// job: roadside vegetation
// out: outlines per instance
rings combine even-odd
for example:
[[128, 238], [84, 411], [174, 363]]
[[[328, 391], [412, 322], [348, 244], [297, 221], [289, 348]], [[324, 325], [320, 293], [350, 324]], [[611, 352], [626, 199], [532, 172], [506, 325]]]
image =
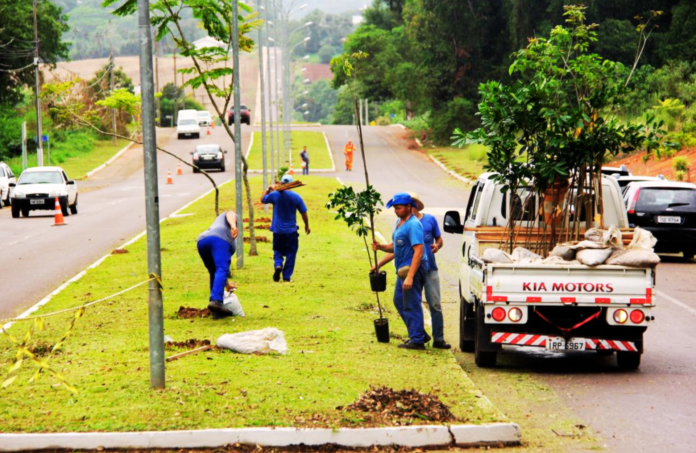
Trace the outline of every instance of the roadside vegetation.
[[[432, 349], [414, 352], [395, 348], [407, 335], [402, 323], [392, 322], [392, 343], [377, 344], [372, 323], [376, 310], [369, 285], [364, 245], [324, 207], [328, 193], [339, 187], [334, 179], [311, 176], [302, 178], [307, 185], [297, 190], [308, 205], [312, 235], [302, 235], [294, 284], [272, 283], [272, 244], [259, 241], [257, 257], [245, 257], [245, 270], [233, 272], [246, 317], [214, 321], [210, 318], [181, 318], [177, 314], [182, 306], [200, 310], [207, 306], [208, 275], [196, 252], [196, 237], [213, 222], [214, 214], [210, 200], [204, 198], [182, 212], [187, 215], [162, 222], [162, 266], [165, 272], [164, 289], [165, 333], [177, 342], [215, 341], [220, 335], [274, 326], [284, 331], [290, 350], [288, 355], [241, 355], [222, 350], [208, 350], [167, 363], [167, 388], [158, 392], [149, 388], [147, 309], [145, 285], [88, 309], [57, 353], [46, 352], [66, 330], [74, 313], [45, 318], [45, 330], [34, 333], [27, 345], [80, 390], [73, 395], [46, 372], [34, 383], [27, 382], [35, 371], [32, 363], [25, 363], [16, 381], [2, 392], [3, 432], [129, 431], [256, 426], [316, 426], [329, 427], [392, 424], [397, 422], [375, 421], [372, 414], [338, 408], [352, 403], [372, 386], [386, 386], [396, 390], [411, 388], [436, 395], [461, 422], [480, 423], [505, 419], [479, 394], [450, 352]], [[145, 238], [115, 253], [66, 289], [40, 310], [39, 314], [77, 306], [123, 290], [147, 279]], [[0, 366], [5, 369], [14, 362], [15, 350], [4, 335]], [[230, 208], [235, 198], [232, 183], [221, 187], [223, 207]], [[269, 220], [258, 219], [256, 235], [270, 241]], [[398, 420], [403, 424], [431, 424], [425, 416], [412, 415]], [[9, 332], [22, 339], [30, 323], [16, 323]], [[262, 193], [260, 176], [249, 178], [255, 193]], [[189, 349], [182, 346], [167, 350], [167, 356]], [[396, 321], [399, 316], [393, 308], [386, 315]], [[384, 298], [391, 300], [390, 288]]]
[[[303, 146], [307, 146], [310, 158], [310, 171], [321, 169], [328, 169], [332, 168], [332, 163], [323, 133], [315, 131], [301, 131], [293, 130], [291, 133], [291, 144], [293, 168], [297, 174], [301, 174], [301, 165], [302, 161], [300, 155]], [[262, 136], [260, 132], [253, 132], [253, 143], [247, 159], [250, 170], [262, 170], [263, 164]], [[267, 152], [270, 153], [270, 137], [267, 132], [267, 144], [268, 148]], [[283, 138], [283, 134], [281, 131], [280, 135], [281, 145]], [[281, 167], [288, 165], [281, 160]], [[274, 141], [277, 139], [274, 133]]]

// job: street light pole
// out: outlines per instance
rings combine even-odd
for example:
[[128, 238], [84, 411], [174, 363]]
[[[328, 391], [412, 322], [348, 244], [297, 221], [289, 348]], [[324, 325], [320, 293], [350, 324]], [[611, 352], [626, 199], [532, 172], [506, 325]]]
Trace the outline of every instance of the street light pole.
[[237, 228], [239, 232], [237, 239], [237, 268], [242, 270], [244, 263], [244, 236], [243, 213], [242, 180], [242, 161], [241, 138], [241, 113], [240, 82], [241, 74], [239, 64], [239, 39], [238, 34], [239, 30], [238, 17], [238, 0], [232, 0], [233, 32], [232, 40], [233, 50], [234, 80], [234, 138], [236, 162], [235, 171], [236, 208], [237, 222]]
[[165, 387], [164, 334], [163, 317], [162, 280], [160, 243], [158, 182], [157, 177], [157, 159], [154, 102], [152, 36], [150, 25], [149, 0], [138, 0], [138, 15], [140, 51], [140, 64], [142, 111], [142, 124], [145, 177], [148, 268], [150, 278], [148, 304], [150, 367], [150, 384], [152, 388], [160, 389]]
[[272, 83], [270, 63], [270, 47], [267, 43], [271, 40], [269, 28], [270, 11], [268, 5], [268, 0], [264, 0], [264, 4], [266, 12], [266, 33], [267, 37], [266, 44], [266, 62], [268, 98], [269, 128], [270, 150], [270, 158], [272, 183], [274, 183], [276, 177], [274, 152], [275, 146], [273, 124], [272, 95]]
[[42, 167], [44, 164], [43, 157], [42, 136], [43, 138], [42, 129], [41, 109], [40, 100], [39, 64], [39, 43], [37, 17], [37, 0], [33, 0], [33, 14], [34, 36], [34, 45], [35, 55], [34, 59], [35, 69], [35, 86], [36, 106], [37, 136], [36, 140], [37, 148], [37, 166]]
[[[263, 184], [264, 190], [268, 185], [268, 176], [267, 145], [267, 141], [265, 123], [265, 111], [264, 74], [263, 67], [264, 69], [263, 58], [263, 34], [262, 27], [258, 27], [259, 58], [259, 74], [261, 105], [261, 123], [262, 145], [263, 167]], [[259, 9], [261, 9], [261, 2], [258, 0]], [[268, 210], [268, 206], [266, 205], [263, 209]]]
[[278, 81], [278, 56], [277, 49], [278, 39], [277, 26], [275, 21], [274, 23], [274, 34], [273, 43], [275, 76], [274, 78], [276, 90], [275, 89], [276, 110], [277, 114], [276, 118], [277, 158], [277, 168], [280, 169], [281, 163], [281, 158], [280, 135], [280, 131], [279, 124], [281, 120], [281, 110], [278, 100], [279, 102], [278, 90], [279, 92]]

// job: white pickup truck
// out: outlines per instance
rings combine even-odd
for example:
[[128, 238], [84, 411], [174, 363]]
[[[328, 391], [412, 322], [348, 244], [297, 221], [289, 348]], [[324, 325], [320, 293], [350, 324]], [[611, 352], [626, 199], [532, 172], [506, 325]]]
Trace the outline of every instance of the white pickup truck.
[[[446, 232], [464, 235], [459, 281], [460, 304], [460, 350], [474, 353], [478, 367], [494, 367], [501, 347], [538, 347], [553, 351], [594, 351], [607, 354], [616, 352], [618, 367], [625, 369], [638, 369], [643, 351], [643, 334], [655, 318], [652, 312], [655, 269], [607, 265], [591, 267], [579, 264], [499, 264], [485, 263], [480, 258], [486, 248], [500, 248], [510, 210], [509, 193], [501, 193], [502, 185], [494, 181], [495, 173], [484, 173], [477, 180], [471, 191], [462, 225], [458, 211], [450, 211], [445, 214], [444, 228]], [[604, 224], [622, 228], [624, 244], [631, 236], [619, 186], [613, 178], [602, 177]], [[540, 208], [534, 192], [521, 190], [517, 192], [526, 208], [515, 210], [518, 237], [543, 237], [532, 220]]]

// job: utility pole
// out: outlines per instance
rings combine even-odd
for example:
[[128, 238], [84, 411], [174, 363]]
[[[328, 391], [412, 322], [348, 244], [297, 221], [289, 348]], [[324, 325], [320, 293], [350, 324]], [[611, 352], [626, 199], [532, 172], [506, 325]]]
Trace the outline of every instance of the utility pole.
[[365, 120], [364, 124], [367, 125], [369, 125], [369, 113], [368, 102], [368, 98], [365, 98]]
[[[114, 61], [113, 48], [111, 48], [109, 64], [110, 78], [110, 95], [113, 94], [115, 82], [114, 77]], [[117, 114], [115, 107], [112, 112], [112, 130], [114, 135], [112, 137], [112, 144], [116, 146], [117, 121], [116, 122]]]
[[[157, 40], [154, 41], [155, 57], [154, 55], [155, 64], [155, 92], [160, 93], [159, 74], [159, 70], [158, 61], [159, 51], [158, 42]], [[159, 96], [155, 99], [157, 111], [157, 117], [159, 120], [158, 124], [161, 128], [162, 126], [161, 104]]]
[[[268, 102], [269, 124], [270, 154], [272, 184], [274, 183], [276, 178], [275, 155], [275, 148], [273, 124], [272, 91], [272, 83], [270, 57], [271, 57], [270, 50], [270, 46], [266, 45], [266, 58], [267, 66], [266, 64], [268, 87]], [[266, 42], [268, 45], [268, 38], [270, 38], [269, 24], [270, 14], [268, 0], [264, 0], [264, 5], [266, 9], [266, 32], [267, 38]]]
[[234, 137], [236, 162], [235, 171], [235, 178], [237, 227], [239, 234], [237, 238], [237, 268], [242, 270], [244, 262], [244, 235], [243, 212], [242, 181], [242, 161], [241, 138], [241, 112], [240, 83], [241, 73], [239, 65], [239, 43], [238, 4], [238, 0], [232, 0], [233, 30], [233, 54], [234, 76]]
[[160, 389], [165, 387], [164, 331], [163, 320], [162, 277], [161, 263], [157, 168], [156, 132], [154, 118], [153, 59], [152, 50], [152, 35], [150, 25], [149, 0], [138, 0], [138, 14], [140, 53], [140, 65], [142, 108], [142, 125], [144, 156], [146, 211], [148, 268], [150, 278], [148, 304], [150, 367], [150, 384], [152, 388]]
[[[263, 34], [262, 27], [258, 27], [259, 58], [259, 74], [261, 105], [261, 123], [262, 145], [263, 169], [263, 185], [264, 189], [268, 187], [267, 143], [265, 123], [265, 105], [263, 61]], [[260, 10], [261, 8], [261, 1], [257, 0], [257, 2]], [[267, 205], [264, 206], [265, 211], [269, 210]]]
[[42, 167], [44, 164], [43, 158], [42, 137], [42, 121], [41, 116], [40, 93], [39, 68], [39, 43], [37, 17], [37, 0], [33, 0], [33, 14], [34, 36], [34, 42], [35, 56], [34, 60], [35, 68], [35, 85], [37, 128], [36, 142], [37, 148], [37, 166]]
[[281, 146], [280, 131], [279, 124], [281, 120], [281, 111], [279, 101], [280, 101], [278, 92], [279, 90], [278, 83], [279, 79], [278, 64], [278, 55], [277, 50], [278, 44], [277, 21], [277, 17], [274, 23], [274, 57], [275, 81], [276, 91], [275, 95], [277, 116], [276, 117], [276, 126], [277, 164], [277, 168], [280, 169], [281, 163]]
[[173, 53], [173, 63], [174, 75], [173, 79], [174, 91], [174, 114], [172, 120], [172, 127], [178, 120], [178, 94], [177, 81], [176, 58], [176, 46]]

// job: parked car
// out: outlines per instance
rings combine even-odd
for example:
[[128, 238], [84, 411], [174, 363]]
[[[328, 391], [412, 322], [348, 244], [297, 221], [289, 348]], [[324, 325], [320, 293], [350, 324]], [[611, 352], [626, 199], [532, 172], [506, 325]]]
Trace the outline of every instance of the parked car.
[[626, 205], [629, 223], [630, 227], [640, 227], [650, 231], [657, 240], [655, 251], [665, 253], [682, 253], [685, 258], [693, 258], [696, 252], [696, 184], [670, 181], [652, 181], [650, 182], [633, 182], [629, 184], [624, 194], [624, 201]]
[[[251, 110], [245, 105], [240, 105], [240, 122], [250, 125], [250, 116]], [[232, 125], [234, 122], [234, 106], [229, 110], [228, 117], [228, 125]]]
[[654, 176], [656, 177], [650, 176], [640, 176], [632, 175], [630, 176], [616, 176], [617, 181], [623, 192], [624, 192], [626, 188], [631, 182], [654, 181], [664, 181], [665, 177], [662, 175]]
[[9, 183], [14, 189], [11, 197], [12, 217], [17, 218], [21, 215], [27, 218], [31, 210], [55, 210], [55, 198], [59, 199], [62, 215], [78, 214], [78, 197], [76, 181], [69, 179], [62, 167], [33, 167], [25, 170], [21, 175], [16, 183]]
[[0, 208], [4, 206], [9, 206], [11, 202], [10, 199], [11, 191], [10, 187], [10, 183], [15, 183], [16, 181], [15, 177], [11, 169], [8, 165], [3, 162], [0, 162]]
[[206, 111], [197, 111], [196, 115], [197, 117], [199, 126], [207, 127], [212, 125], [213, 120], [211, 115], [210, 112]]
[[619, 176], [631, 176], [632, 174], [626, 165], [622, 165], [619, 167], [614, 167], [602, 166], [601, 173], [608, 176], [618, 175]]
[[[225, 170], [225, 160], [224, 155], [226, 151], [221, 150], [220, 146], [216, 144], [206, 144], [204, 145], [198, 145], [192, 154], [193, 164], [199, 168], [206, 169], [214, 168], [215, 169], [219, 169], [224, 172]], [[194, 168], [194, 173], [199, 173], [198, 169]]]

